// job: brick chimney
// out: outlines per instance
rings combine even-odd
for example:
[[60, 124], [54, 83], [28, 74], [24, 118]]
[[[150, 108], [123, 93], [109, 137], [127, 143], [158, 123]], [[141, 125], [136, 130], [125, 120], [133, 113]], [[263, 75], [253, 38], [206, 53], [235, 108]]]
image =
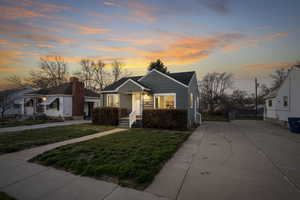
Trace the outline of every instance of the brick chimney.
[[72, 109], [72, 116], [75, 117], [83, 117], [84, 113], [84, 83], [80, 82], [78, 78], [76, 77], [72, 77], [71, 76], [70, 81], [72, 84], [72, 94], [73, 98]]

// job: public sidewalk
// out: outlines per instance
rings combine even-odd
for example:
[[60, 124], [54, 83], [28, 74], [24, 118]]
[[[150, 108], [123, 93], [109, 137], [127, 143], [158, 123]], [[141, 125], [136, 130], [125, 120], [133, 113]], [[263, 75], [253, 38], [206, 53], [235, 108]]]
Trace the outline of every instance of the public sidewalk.
[[52, 127], [63, 126], [67, 125], [80, 124], [87, 123], [91, 123], [91, 121], [85, 120], [69, 120], [71, 121], [58, 122], [48, 123], [32, 125], [24, 126], [8, 127], [4, 128], [0, 128], [0, 134], [3, 133], [12, 132], [28, 130], [32, 129], [36, 129]]

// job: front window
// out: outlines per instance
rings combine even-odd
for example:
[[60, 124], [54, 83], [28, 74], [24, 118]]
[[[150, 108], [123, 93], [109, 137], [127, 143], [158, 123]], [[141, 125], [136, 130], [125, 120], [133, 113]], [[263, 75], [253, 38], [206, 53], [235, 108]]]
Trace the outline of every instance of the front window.
[[285, 96], [283, 98], [283, 103], [286, 108], [288, 105], [288, 98], [289, 97]]
[[48, 109], [54, 109], [59, 110], [60, 108], [60, 103], [58, 98], [54, 100], [48, 107]]
[[119, 107], [119, 95], [117, 94], [108, 94], [107, 97], [107, 106], [110, 107]]
[[272, 107], [272, 100], [269, 100], [268, 102], [268, 106], [271, 107]]
[[176, 108], [175, 102], [176, 96], [175, 94], [157, 94], [159, 95], [155, 95], [155, 108], [160, 109], [172, 109]]

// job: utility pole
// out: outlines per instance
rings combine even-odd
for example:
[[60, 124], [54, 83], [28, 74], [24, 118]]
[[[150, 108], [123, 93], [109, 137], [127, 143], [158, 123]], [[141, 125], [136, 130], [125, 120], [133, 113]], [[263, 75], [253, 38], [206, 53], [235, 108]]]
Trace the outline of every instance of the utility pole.
[[258, 102], [257, 91], [259, 84], [257, 80], [257, 78], [255, 78], [255, 102], [256, 116], [257, 119], [258, 115]]

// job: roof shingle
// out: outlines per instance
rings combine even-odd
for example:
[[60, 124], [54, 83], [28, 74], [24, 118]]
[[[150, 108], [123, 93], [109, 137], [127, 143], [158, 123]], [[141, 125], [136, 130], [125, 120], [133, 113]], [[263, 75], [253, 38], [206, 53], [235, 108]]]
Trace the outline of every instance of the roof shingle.
[[[183, 72], [173, 73], [165, 74], [168, 76], [186, 85], [188, 85], [195, 72], [194, 71], [190, 71], [188, 72]], [[131, 77], [126, 77], [122, 78], [119, 80], [104, 88], [103, 91], [112, 91], [119, 87], [122, 84], [129, 79], [131, 79], [136, 82], [142, 85], [146, 88], [148, 87], [144, 86], [141, 82], [137, 81], [144, 76], [133, 76]]]
[[[29, 93], [26, 94], [31, 95], [72, 95], [72, 82], [68, 82], [60, 85], [56, 87], [49, 88], [37, 90], [37, 91]], [[85, 88], [84, 93], [85, 91], [85, 96], [94, 97], [99, 97], [99, 93], [98, 95], [97, 93]]]

